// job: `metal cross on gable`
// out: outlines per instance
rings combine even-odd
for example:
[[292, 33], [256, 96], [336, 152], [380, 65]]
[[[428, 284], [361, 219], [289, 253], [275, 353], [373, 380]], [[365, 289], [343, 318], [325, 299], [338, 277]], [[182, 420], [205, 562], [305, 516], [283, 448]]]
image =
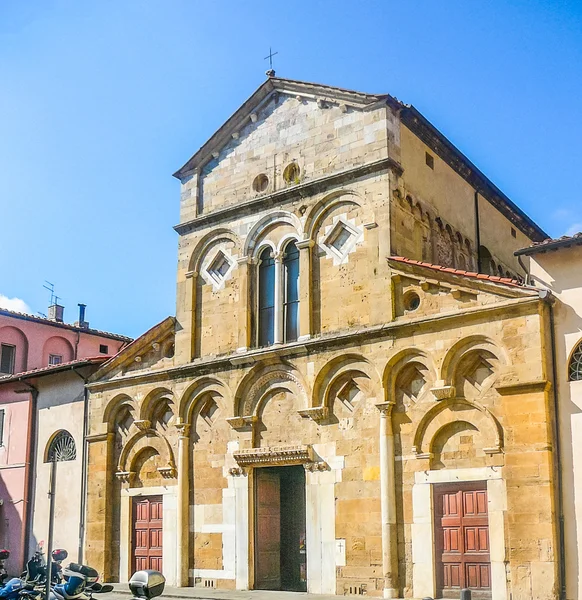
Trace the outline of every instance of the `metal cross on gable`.
[[273, 69], [273, 62], [272, 60], [274, 56], [278, 54], [278, 52], [273, 53], [271, 46], [269, 49], [269, 55], [264, 58], [264, 60], [270, 59], [269, 60], [269, 69], [266, 73], [268, 77], [274, 77], [275, 73]]

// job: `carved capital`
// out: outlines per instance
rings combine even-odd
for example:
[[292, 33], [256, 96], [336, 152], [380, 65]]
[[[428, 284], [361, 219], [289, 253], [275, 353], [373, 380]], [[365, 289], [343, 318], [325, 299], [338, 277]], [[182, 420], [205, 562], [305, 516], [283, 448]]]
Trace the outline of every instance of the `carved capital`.
[[128, 487], [132, 485], [136, 474], [135, 472], [118, 470], [115, 474], [116, 478], [125, 486]]
[[189, 436], [191, 424], [184, 422], [176, 422], [175, 426], [181, 437], [187, 437]]
[[435, 387], [430, 390], [434, 395], [437, 400], [442, 400], [450, 398], [454, 398], [456, 395], [456, 390], [455, 386], [449, 385], [450, 386]]
[[325, 461], [315, 461], [313, 462], [308, 462], [304, 464], [304, 469], [309, 472], [318, 472], [331, 470], [329, 466]]
[[394, 404], [393, 402], [381, 402], [383, 403], [379, 403], [375, 404], [376, 408], [379, 410], [382, 417], [389, 417], [391, 414]]
[[236, 477], [241, 476], [245, 476], [247, 475], [246, 470], [242, 467], [231, 467], [233, 468], [229, 468], [228, 472], [230, 476]]
[[151, 421], [147, 420], [136, 420], [135, 422], [134, 420], [134, 425], [141, 431], [145, 431], [151, 428]]
[[315, 241], [310, 239], [305, 239], [307, 240], [303, 240], [296, 242], [296, 246], [299, 250], [308, 249], [309, 249], [315, 246]]
[[329, 408], [326, 406], [320, 406], [297, 411], [302, 418], [308, 418], [318, 423], [321, 423], [329, 418]]

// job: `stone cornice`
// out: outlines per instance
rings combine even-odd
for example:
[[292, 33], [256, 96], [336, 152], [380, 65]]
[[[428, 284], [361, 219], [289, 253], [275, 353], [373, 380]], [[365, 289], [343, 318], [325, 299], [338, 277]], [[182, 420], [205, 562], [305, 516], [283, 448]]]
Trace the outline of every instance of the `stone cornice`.
[[547, 380], [535, 380], [535, 381], [511, 383], [512, 384], [499, 385], [495, 386], [496, 391], [501, 395], [505, 396], [508, 395], [519, 395], [531, 393], [536, 393], [549, 391], [551, 388], [551, 382]]
[[270, 358], [291, 358], [304, 355], [308, 352], [319, 352], [331, 349], [347, 348], [368, 342], [372, 343], [378, 340], [403, 337], [421, 328], [425, 331], [456, 326], [456, 322], [469, 318], [473, 320], [490, 319], [499, 313], [506, 319], [517, 315], [537, 313], [543, 300], [536, 296], [508, 300], [495, 304], [475, 307], [413, 318], [400, 318], [394, 321], [369, 327], [364, 327], [351, 331], [317, 336], [301, 342], [251, 350], [242, 354], [234, 352], [228, 355], [206, 359], [198, 359], [194, 362], [164, 370], [120, 377], [107, 381], [96, 381], [86, 386], [92, 391], [119, 388], [143, 383], [167, 381], [219, 372], [238, 367], [242, 364], [246, 366], [264, 360], [266, 356]]
[[391, 170], [400, 176], [403, 172], [401, 165], [391, 158], [387, 157], [376, 161], [348, 169], [283, 189], [231, 206], [202, 215], [192, 220], [174, 226], [175, 231], [181, 235], [212, 226], [275, 206], [279, 206], [302, 197], [312, 196], [326, 190], [331, 187], [340, 185], [355, 178], [386, 170]]

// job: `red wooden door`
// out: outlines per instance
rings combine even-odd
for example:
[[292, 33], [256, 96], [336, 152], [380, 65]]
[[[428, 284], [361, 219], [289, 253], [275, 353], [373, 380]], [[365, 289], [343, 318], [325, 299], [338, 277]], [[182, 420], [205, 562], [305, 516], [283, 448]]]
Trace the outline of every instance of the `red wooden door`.
[[162, 572], [162, 537], [163, 533], [162, 522], [162, 496], [157, 496], [134, 498], [133, 505], [133, 562], [132, 566], [133, 572], [145, 569], [152, 569]]
[[255, 472], [255, 589], [279, 590], [281, 586], [280, 557], [280, 480], [278, 472], [263, 468], [257, 468]]
[[491, 573], [489, 549], [489, 534], [486, 484], [481, 482], [475, 484], [458, 484], [454, 486], [435, 486], [435, 534], [437, 557], [437, 595], [444, 598], [451, 597], [458, 598], [460, 589], [467, 588], [472, 589], [474, 598], [489, 598], [491, 591]]

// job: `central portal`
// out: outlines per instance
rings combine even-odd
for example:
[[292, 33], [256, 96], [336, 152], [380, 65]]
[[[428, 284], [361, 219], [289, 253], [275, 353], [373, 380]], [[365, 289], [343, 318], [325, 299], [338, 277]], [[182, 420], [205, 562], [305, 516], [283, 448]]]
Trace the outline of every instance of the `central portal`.
[[307, 591], [306, 566], [306, 546], [305, 542], [306, 530], [305, 507], [305, 471], [302, 465], [293, 466], [256, 468], [254, 472], [255, 514], [255, 533], [254, 537], [255, 551], [255, 589], [291, 591]]

